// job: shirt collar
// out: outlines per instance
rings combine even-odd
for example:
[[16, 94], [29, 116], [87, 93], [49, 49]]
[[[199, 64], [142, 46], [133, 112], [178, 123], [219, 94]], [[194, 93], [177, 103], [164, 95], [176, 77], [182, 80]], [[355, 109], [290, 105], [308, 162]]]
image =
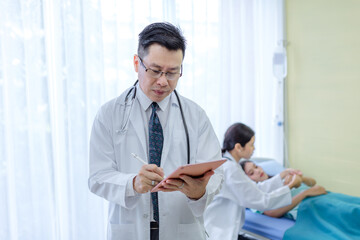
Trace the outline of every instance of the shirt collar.
[[232, 156], [227, 150], [223, 155], [223, 157], [231, 161], [236, 162], [234, 158]]
[[[147, 97], [145, 93], [142, 90], [139, 85], [138, 83], [136, 87], [137, 89], [137, 97], [140, 103], [140, 104], [144, 111], [147, 111], [148, 107], [149, 108], [153, 101]], [[157, 102], [161, 111], [165, 111], [170, 101], [170, 97], [172, 93], [171, 93], [160, 102]]]

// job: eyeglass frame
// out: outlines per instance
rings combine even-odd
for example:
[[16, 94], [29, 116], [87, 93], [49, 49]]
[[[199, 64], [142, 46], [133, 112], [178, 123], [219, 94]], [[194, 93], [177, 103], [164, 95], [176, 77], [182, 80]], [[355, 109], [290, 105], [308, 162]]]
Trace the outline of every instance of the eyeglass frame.
[[[138, 57], [140, 61], [140, 63], [144, 68], [146, 73], [147, 71], [148, 73], [148, 70], [152, 71], [153, 73], [160, 74], [158, 77], [152, 77], [158, 79], [164, 74], [165, 74], [166, 79], [170, 81], [175, 81], [177, 80], [182, 76], [183, 66], [181, 65], [180, 73], [163, 72], [163, 71], [154, 70], [151, 68], [147, 68], [143, 62], [142, 58], [139, 55]], [[168, 78], [168, 74], [179, 74], [179, 77], [175, 79], [170, 79]]]

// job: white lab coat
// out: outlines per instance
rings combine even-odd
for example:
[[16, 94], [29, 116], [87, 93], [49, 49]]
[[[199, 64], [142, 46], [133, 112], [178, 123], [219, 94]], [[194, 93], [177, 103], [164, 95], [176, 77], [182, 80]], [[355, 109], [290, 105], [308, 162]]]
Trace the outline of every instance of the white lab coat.
[[[130, 195], [126, 188], [127, 184], [131, 184], [134, 177], [143, 165], [130, 154], [135, 153], [148, 162], [148, 155], [145, 136], [148, 129], [141, 119], [141, 109], [138, 99], [134, 100], [126, 129], [122, 132], [121, 125], [128, 119], [124, 118], [125, 97], [129, 89], [120, 96], [101, 107], [94, 121], [90, 142], [90, 168], [89, 187], [92, 192], [109, 201], [109, 214], [108, 239], [135, 240], [143, 240], [150, 239], [150, 231], [149, 227], [152, 216], [150, 216], [150, 193]], [[158, 196], [159, 204], [160, 228], [159, 232], [160, 240], [205, 239], [205, 229], [203, 223], [203, 213], [206, 207], [220, 188], [222, 180], [222, 171], [217, 171], [211, 178], [207, 186], [205, 195], [197, 201], [190, 200], [182, 193], [178, 191], [169, 193], [159, 192]], [[221, 159], [220, 145], [211, 125], [205, 113], [198, 105], [179, 95], [181, 102], [190, 136], [190, 155], [191, 163]], [[187, 163], [186, 135], [184, 129], [178, 102], [173, 92], [170, 97], [170, 107], [167, 124], [163, 126], [164, 136], [164, 141], [161, 164], [165, 174], [169, 174], [178, 167]], [[126, 111], [130, 109], [132, 100], [129, 98]]]
[[205, 212], [205, 226], [211, 240], [237, 240], [239, 232], [244, 223], [245, 211], [245, 207], [263, 210], [273, 209], [285, 206], [290, 204], [292, 200], [290, 190], [287, 186], [283, 186], [282, 180], [279, 175], [277, 175], [268, 180], [263, 182], [259, 185], [252, 181], [244, 172], [241, 167], [232, 157], [230, 153], [226, 152], [224, 156], [230, 159], [223, 164], [224, 176], [224, 180], [222, 188], [208, 207]]

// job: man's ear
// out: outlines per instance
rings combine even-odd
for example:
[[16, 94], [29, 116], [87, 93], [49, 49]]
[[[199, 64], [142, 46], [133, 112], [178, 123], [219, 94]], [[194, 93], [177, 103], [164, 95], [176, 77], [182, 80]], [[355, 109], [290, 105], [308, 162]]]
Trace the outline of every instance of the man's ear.
[[139, 64], [140, 64], [138, 55], [136, 54], [135, 53], [133, 61], [135, 73], [136, 71], [138, 74]]

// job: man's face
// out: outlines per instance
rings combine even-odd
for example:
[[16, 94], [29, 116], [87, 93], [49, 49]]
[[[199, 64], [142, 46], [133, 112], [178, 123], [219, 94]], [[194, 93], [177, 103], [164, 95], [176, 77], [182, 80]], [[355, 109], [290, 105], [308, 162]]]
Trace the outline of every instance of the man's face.
[[[160, 78], [155, 78], [151, 77], [144, 67], [140, 62], [139, 56], [135, 55], [134, 58], [134, 64], [135, 70], [138, 74], [138, 78], [140, 87], [145, 94], [146, 94], [148, 98], [155, 102], [160, 102], [172, 92], [176, 87], [178, 79], [174, 80], [168, 80], [163, 73]], [[164, 47], [158, 44], [154, 44], [149, 47], [147, 55], [142, 58], [142, 61], [146, 68], [151, 69], [157, 71], [161, 71], [165, 73], [180, 73], [183, 58], [183, 54], [181, 50], [171, 51]]]

